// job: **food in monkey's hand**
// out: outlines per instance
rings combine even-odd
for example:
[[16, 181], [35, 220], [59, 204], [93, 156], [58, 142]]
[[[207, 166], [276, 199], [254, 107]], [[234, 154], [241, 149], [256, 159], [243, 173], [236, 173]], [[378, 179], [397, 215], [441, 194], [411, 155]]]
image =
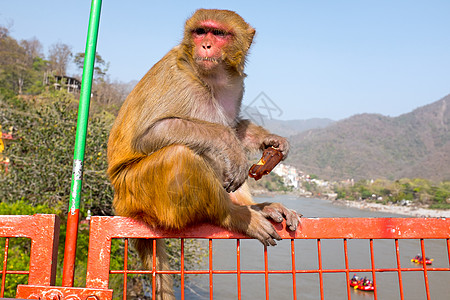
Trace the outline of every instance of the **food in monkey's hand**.
[[273, 147], [269, 147], [265, 149], [261, 158], [257, 164], [253, 164], [249, 170], [249, 176], [257, 180], [261, 179], [265, 175], [269, 174], [273, 169], [283, 158], [283, 154], [277, 149]]

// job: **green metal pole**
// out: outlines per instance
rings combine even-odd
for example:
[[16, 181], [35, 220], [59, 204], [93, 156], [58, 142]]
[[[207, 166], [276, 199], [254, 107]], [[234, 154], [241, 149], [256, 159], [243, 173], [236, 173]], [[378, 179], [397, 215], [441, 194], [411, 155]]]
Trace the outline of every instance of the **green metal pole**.
[[73, 286], [75, 266], [75, 260], [77, 239], [79, 215], [80, 197], [82, 179], [86, 137], [88, 121], [90, 101], [96, 49], [101, 7], [102, 0], [92, 0], [87, 38], [83, 71], [81, 91], [79, 105], [75, 145], [69, 209], [65, 246], [63, 270], [62, 286], [69, 287]]

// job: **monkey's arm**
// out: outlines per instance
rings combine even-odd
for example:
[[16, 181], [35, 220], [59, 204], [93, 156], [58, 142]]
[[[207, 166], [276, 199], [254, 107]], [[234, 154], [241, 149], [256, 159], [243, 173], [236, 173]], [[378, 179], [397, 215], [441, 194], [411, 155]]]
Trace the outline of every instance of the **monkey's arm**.
[[245, 148], [249, 151], [259, 150], [263, 150], [267, 148], [272, 146], [276, 148], [282, 152], [283, 156], [283, 160], [287, 157], [289, 150], [289, 144], [286, 138], [273, 134], [272, 134], [265, 129], [253, 123], [248, 120], [241, 120], [236, 127], [237, 136], [242, 142]]
[[[281, 151], [285, 158], [289, 151], [289, 145], [286, 139], [280, 136], [272, 134], [263, 128], [254, 124], [248, 120], [241, 120], [236, 127], [237, 136], [242, 142], [244, 146], [247, 150], [263, 150], [272, 146], [279, 149]], [[301, 215], [296, 212], [285, 207], [279, 203], [256, 203], [251, 206], [252, 209], [259, 211], [267, 218], [274, 220], [276, 222], [280, 222], [284, 219], [286, 219], [286, 223], [290, 230], [295, 231], [299, 223], [299, 219]]]
[[140, 134], [136, 135], [133, 141], [133, 149], [144, 154], [150, 154], [169, 145], [182, 145], [186, 146], [196, 153], [204, 157], [213, 167], [217, 171], [225, 189], [229, 192], [234, 191], [243, 184], [247, 176], [248, 163], [246, 155], [241, 143], [231, 128], [218, 124], [196, 119], [170, 117], [161, 119], [155, 122]]

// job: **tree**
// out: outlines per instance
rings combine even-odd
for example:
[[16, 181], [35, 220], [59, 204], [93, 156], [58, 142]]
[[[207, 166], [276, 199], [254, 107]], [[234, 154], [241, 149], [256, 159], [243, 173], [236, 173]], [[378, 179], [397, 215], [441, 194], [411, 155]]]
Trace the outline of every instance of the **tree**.
[[38, 86], [42, 91], [43, 85], [42, 78], [42, 74], [47, 66], [47, 62], [43, 58], [42, 45], [36, 38], [32, 38], [28, 40], [24, 40], [20, 41], [20, 45], [25, 55], [23, 56], [24, 64], [26, 69], [23, 73], [22, 80], [22, 85], [20, 88], [20, 92], [22, 92], [22, 88], [26, 88], [28, 92], [32, 92], [31, 88]]
[[56, 43], [51, 45], [49, 51], [49, 58], [51, 70], [56, 72], [56, 74], [61, 76], [66, 75], [68, 65], [72, 56], [71, 48], [69, 45], [59, 42]]
[[27, 62], [28, 62], [25, 50], [18, 44], [16, 40], [9, 36], [7, 29], [3, 28], [0, 41], [0, 82], [2, 83], [2, 87], [12, 90], [18, 93], [18, 94], [22, 94], [23, 83], [26, 76], [26, 72], [28, 68]]
[[0, 27], [0, 39], [2, 39], [8, 36], [9, 34], [9, 29], [5, 27], [1, 26]]
[[[96, 53], [95, 55], [94, 74], [94, 78], [104, 78], [106, 75], [109, 68], [109, 62], [107, 62], [102, 58], [100, 54]], [[78, 69], [82, 72], [84, 65], [84, 60], [85, 54], [84, 52], [80, 52], [75, 54], [74, 58], [74, 62]]]
[[43, 57], [43, 49], [42, 45], [39, 40], [35, 39], [37, 38], [35, 37], [32, 38], [27, 40], [22, 40], [20, 43], [21, 47], [25, 50], [26, 55], [31, 59], [34, 59], [38, 57]]
[[[0, 198], [2, 202], [13, 202], [19, 199], [24, 199], [33, 204], [43, 204], [54, 207], [66, 206], [69, 200], [74, 144], [76, 129], [77, 111], [76, 113], [77, 102], [74, 96], [63, 90], [57, 91], [51, 90], [43, 94], [38, 103], [16, 99], [0, 99], [0, 124], [6, 128], [12, 126], [17, 130], [13, 133], [19, 137], [4, 150], [11, 161], [10, 172], [0, 180]], [[84, 211], [90, 210], [101, 215], [111, 215], [112, 190], [106, 172], [107, 167], [106, 158], [106, 147], [109, 130], [115, 117], [105, 111], [91, 116], [89, 126], [84, 165], [83, 190], [83, 203], [80, 209]]]
[[116, 82], [110, 82], [110, 80], [106, 78], [107, 79], [99, 79], [94, 81], [93, 90], [94, 97], [95, 101], [101, 104], [110, 105], [117, 105], [122, 103], [126, 97], [128, 92], [124, 85]]
[[[113, 104], [119, 104], [123, 102], [128, 93], [128, 91], [124, 85], [116, 82], [111, 82], [107, 75], [107, 72], [109, 68], [109, 62], [107, 62], [102, 58], [100, 54], [96, 53], [95, 57], [94, 78], [92, 90], [93, 90], [94, 100], [99, 103], [108, 105]], [[85, 53], [81, 52], [74, 55], [74, 62], [78, 69], [82, 72], [84, 64]]]
[[20, 95], [21, 94], [28, 91], [33, 85], [37, 85], [36, 82], [39, 82], [40, 87], [42, 87], [41, 76], [45, 66], [46, 62], [41, 58], [42, 54], [42, 46], [39, 41], [35, 38], [28, 40], [23, 40], [19, 42], [9, 36], [8, 30], [4, 27], [0, 27], [0, 83], [3, 88], [14, 92]]

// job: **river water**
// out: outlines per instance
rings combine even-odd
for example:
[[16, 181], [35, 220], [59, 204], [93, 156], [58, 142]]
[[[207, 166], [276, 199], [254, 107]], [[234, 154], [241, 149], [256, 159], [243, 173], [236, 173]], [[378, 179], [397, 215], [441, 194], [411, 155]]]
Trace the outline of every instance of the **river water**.
[[[281, 195], [274, 197], [261, 197], [254, 199], [258, 202], [280, 202], [308, 217], [406, 217], [404, 216], [333, 205], [329, 201], [310, 198], [300, 198], [290, 195]], [[213, 240], [213, 270], [236, 270], [236, 240]], [[256, 240], [241, 240], [241, 270], [264, 270], [263, 246]], [[322, 269], [345, 269], [343, 244], [342, 240], [321, 240], [322, 258]], [[318, 269], [317, 240], [295, 240], [296, 256], [296, 269]], [[402, 273], [404, 300], [426, 300], [426, 295], [423, 271]], [[371, 268], [369, 240], [348, 240], [349, 267], [357, 269]], [[334, 300], [347, 299], [346, 277], [345, 273], [324, 273], [323, 278], [324, 298]], [[242, 284], [241, 298], [254, 300], [266, 299], [264, 274], [242, 274], [241, 278]], [[400, 299], [398, 275], [396, 272], [376, 272], [378, 299]], [[374, 240], [375, 268], [396, 268], [395, 244], [393, 240]], [[268, 248], [269, 269], [284, 270], [291, 270], [290, 240], [279, 241], [277, 246]], [[319, 274], [296, 274], [297, 299], [320, 299]], [[269, 278], [270, 293], [268, 298], [276, 300], [293, 299], [292, 275], [271, 274]], [[428, 271], [431, 299], [450, 299], [450, 272]], [[237, 299], [237, 275], [213, 275], [214, 288], [213, 293], [215, 299]], [[186, 299], [209, 299], [209, 275], [194, 275], [186, 282], [185, 295]], [[449, 263], [446, 242], [441, 240], [425, 240], [426, 255], [434, 259], [432, 267], [449, 268]], [[421, 251], [420, 240], [399, 240], [401, 267], [412, 268], [418, 267], [409, 260]], [[363, 300], [374, 299], [373, 292], [365, 292], [351, 289], [351, 300]], [[372, 278], [371, 272], [356, 274]]]

